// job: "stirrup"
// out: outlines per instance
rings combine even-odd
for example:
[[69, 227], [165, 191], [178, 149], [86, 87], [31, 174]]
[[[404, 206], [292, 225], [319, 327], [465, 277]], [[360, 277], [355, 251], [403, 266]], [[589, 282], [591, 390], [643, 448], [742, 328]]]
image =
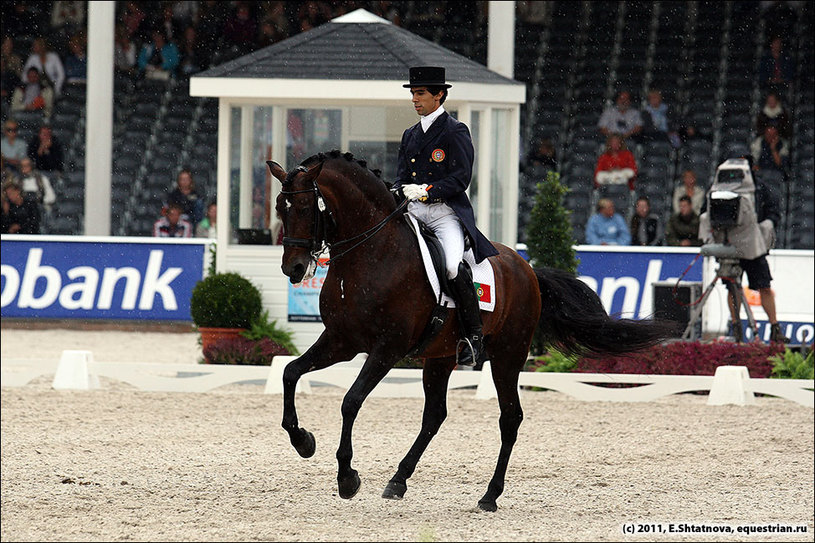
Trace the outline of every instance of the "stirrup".
[[[475, 346], [468, 336], [462, 339], [459, 339], [456, 345], [456, 361], [457, 365], [468, 366], [475, 366], [481, 353], [477, 351]], [[464, 342], [464, 348], [459, 355], [459, 346]]]

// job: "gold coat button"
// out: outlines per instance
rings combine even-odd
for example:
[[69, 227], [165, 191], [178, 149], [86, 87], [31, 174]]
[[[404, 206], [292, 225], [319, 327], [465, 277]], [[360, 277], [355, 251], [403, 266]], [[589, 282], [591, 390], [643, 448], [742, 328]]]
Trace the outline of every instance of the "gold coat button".
[[416, 159], [414, 158], [412, 158], [411, 161], [413, 163], [415, 163]]
[[415, 177], [416, 176], [416, 172], [413, 172], [412, 175], [413, 176]]

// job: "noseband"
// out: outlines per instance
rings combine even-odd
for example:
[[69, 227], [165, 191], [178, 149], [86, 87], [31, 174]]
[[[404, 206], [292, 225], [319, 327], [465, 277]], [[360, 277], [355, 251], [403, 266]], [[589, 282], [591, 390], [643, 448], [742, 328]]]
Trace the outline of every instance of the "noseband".
[[[324, 266], [346, 254], [366, 241], [384, 227], [387, 223], [401, 212], [407, 205], [409, 201], [405, 200], [383, 220], [364, 232], [352, 237], [332, 244], [328, 240], [328, 230], [336, 228], [336, 224], [332, 212], [328, 209], [315, 177], [312, 188], [290, 191], [282, 190], [280, 194], [289, 195], [311, 193], [315, 194], [315, 204], [316, 212], [311, 239], [302, 238], [284, 237], [282, 243], [284, 247], [296, 247], [308, 249], [314, 262], [318, 262], [320, 254], [327, 251], [330, 253], [332, 247], [336, 249], [347, 244], [355, 242], [352, 246], [333, 256]], [[304, 166], [299, 165], [286, 178], [290, 179], [298, 173], [309, 171]]]

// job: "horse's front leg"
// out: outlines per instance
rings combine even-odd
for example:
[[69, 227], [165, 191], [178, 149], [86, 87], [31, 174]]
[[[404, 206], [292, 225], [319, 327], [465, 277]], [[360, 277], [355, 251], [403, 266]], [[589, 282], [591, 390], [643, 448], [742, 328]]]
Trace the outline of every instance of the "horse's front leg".
[[386, 354], [379, 350], [372, 350], [353, 384], [344, 397], [341, 409], [343, 419], [340, 443], [336, 455], [338, 463], [338, 473], [337, 478], [340, 497], [349, 499], [356, 495], [361, 483], [357, 471], [350, 466], [353, 455], [352, 444], [352, 431], [354, 422], [365, 399], [399, 359], [402, 357], [392, 352]]
[[316, 442], [312, 433], [299, 426], [295, 403], [295, 386], [303, 374], [330, 366], [340, 361], [349, 360], [357, 354], [337, 340], [328, 337], [325, 331], [318, 339], [304, 354], [287, 365], [283, 373], [283, 410], [282, 427], [289, 435], [291, 443], [300, 455], [305, 458], [311, 457], [316, 449]]
[[447, 414], [446, 404], [448, 383], [452, 371], [455, 366], [455, 359], [436, 359], [425, 361], [423, 373], [423, 383], [425, 398], [425, 402], [421, 430], [409, 451], [400, 463], [396, 474], [390, 479], [381, 497], [388, 499], [402, 499], [407, 489], [406, 482], [413, 473], [420, 458], [446, 418]]

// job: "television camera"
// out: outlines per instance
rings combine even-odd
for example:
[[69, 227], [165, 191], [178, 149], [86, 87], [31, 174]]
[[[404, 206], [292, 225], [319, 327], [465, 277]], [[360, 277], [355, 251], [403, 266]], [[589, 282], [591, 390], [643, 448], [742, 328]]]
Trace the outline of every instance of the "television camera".
[[758, 327], [742, 287], [741, 278], [743, 274], [740, 259], [752, 259], [766, 252], [767, 248], [758, 226], [754, 202], [755, 183], [752, 176], [750, 160], [744, 159], [728, 159], [717, 168], [716, 175], [707, 196], [707, 210], [700, 218], [700, 236], [710, 241], [700, 248], [700, 255], [707, 257], [714, 257], [718, 265], [715, 277], [707, 287], [690, 315], [688, 324], [683, 334], [683, 339], [689, 339], [702, 313], [703, 308], [717, 281], [721, 280], [734, 300], [738, 314], [740, 306], [744, 306], [754, 337], [758, 337]]

